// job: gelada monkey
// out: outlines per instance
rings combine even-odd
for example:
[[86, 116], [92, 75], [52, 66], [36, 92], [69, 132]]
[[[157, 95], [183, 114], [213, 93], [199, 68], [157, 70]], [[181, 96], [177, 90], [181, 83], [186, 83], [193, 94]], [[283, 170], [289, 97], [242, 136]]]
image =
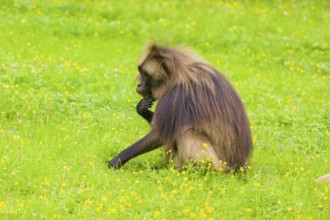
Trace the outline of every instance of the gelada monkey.
[[[137, 113], [150, 123], [151, 129], [148, 134], [121, 152], [108, 163], [109, 167], [119, 168], [132, 158], [163, 146], [167, 160], [173, 161], [179, 167], [189, 161], [200, 164], [206, 161], [211, 164], [215, 170], [236, 170], [243, 166], [251, 154], [252, 148], [251, 133], [249, 123], [242, 100], [227, 79], [217, 70], [192, 52], [185, 49], [164, 47], [153, 43], [148, 47], [147, 51], [138, 64], [139, 80], [136, 91], [144, 97], [137, 105]], [[154, 101], [159, 101], [153, 113], [149, 109]]]

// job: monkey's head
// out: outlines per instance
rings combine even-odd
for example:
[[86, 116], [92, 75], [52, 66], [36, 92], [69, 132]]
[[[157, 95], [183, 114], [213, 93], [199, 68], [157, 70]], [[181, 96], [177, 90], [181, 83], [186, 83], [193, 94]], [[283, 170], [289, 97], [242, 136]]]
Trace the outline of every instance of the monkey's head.
[[139, 74], [136, 79], [140, 80], [135, 91], [144, 97], [148, 97], [154, 100], [158, 100], [165, 95], [170, 87], [183, 81], [183, 75], [177, 73], [182, 72], [188, 72], [181, 69], [187, 67], [187, 54], [179, 50], [171, 48], [162, 47], [154, 43], [149, 46], [147, 51], [138, 64], [138, 68]]
[[141, 59], [138, 66], [139, 75], [138, 76], [139, 82], [136, 89], [137, 93], [138, 93], [144, 97], [148, 97], [154, 100], [158, 100], [161, 94], [158, 94], [163, 90], [164, 90], [167, 84], [168, 79], [168, 75], [164, 60], [161, 54], [161, 48], [154, 44], [150, 46], [148, 51]]

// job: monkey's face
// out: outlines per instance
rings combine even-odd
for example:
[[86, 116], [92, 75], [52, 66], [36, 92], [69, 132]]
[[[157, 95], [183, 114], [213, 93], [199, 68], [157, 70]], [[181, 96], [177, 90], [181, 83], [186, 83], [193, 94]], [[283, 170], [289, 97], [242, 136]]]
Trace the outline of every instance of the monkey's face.
[[172, 71], [173, 73], [173, 68], [168, 68], [173, 66], [173, 60], [169, 53], [168, 49], [160, 47], [156, 45], [152, 45], [149, 49], [142, 57], [139, 62], [138, 67], [139, 74], [137, 78], [141, 81], [137, 85], [136, 91], [144, 97], [152, 98], [150, 99], [155, 100], [160, 100], [167, 92], [170, 87], [173, 76]]
[[164, 92], [164, 87], [166, 87], [166, 83], [168, 80], [168, 78], [165, 72], [162, 68], [159, 62], [155, 59], [146, 59], [145, 61], [138, 66], [139, 74], [137, 78], [139, 82], [136, 89], [137, 93], [145, 97], [151, 98], [153, 100], [159, 100], [159, 99]]
[[150, 85], [151, 77], [140, 70], [140, 67], [139, 69], [140, 73], [138, 77], [139, 81], [140, 80], [136, 88], [136, 92], [141, 95], [141, 96], [146, 97], [152, 98], [152, 94]]

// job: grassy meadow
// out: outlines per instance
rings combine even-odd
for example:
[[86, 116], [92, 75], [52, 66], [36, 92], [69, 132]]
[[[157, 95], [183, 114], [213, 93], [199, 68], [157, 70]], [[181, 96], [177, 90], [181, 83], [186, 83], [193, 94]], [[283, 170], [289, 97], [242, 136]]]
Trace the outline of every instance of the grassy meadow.
[[[0, 219], [330, 219], [330, 184], [316, 184], [316, 178], [330, 172], [330, 2], [326, 0], [286, 1], [218, 1], [212, 0], [160, 1], [44, 0], [2, 0], [0, 7]], [[254, 152], [249, 162], [250, 168], [247, 173], [218, 173], [208, 170], [200, 170], [189, 167], [178, 170], [165, 163], [162, 149], [137, 157], [118, 170], [108, 169], [106, 162], [147, 133], [150, 127], [134, 110], [141, 97], [135, 93], [137, 64], [146, 43], [154, 40], [169, 45], [184, 45], [194, 50], [224, 73], [233, 84], [244, 101], [249, 117], [253, 134]]]

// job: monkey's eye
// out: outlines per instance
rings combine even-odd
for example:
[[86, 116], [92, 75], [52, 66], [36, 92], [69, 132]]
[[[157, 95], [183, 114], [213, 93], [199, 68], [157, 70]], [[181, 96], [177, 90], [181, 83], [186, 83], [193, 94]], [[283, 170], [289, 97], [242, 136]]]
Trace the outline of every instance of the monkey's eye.
[[147, 72], [143, 70], [141, 66], [140, 67], [139, 65], [138, 70], [141, 75], [148, 75], [148, 73]]
[[148, 80], [149, 81], [151, 81], [152, 78], [148, 73], [144, 72], [139, 73], [141, 74], [141, 78], [144, 78]]

